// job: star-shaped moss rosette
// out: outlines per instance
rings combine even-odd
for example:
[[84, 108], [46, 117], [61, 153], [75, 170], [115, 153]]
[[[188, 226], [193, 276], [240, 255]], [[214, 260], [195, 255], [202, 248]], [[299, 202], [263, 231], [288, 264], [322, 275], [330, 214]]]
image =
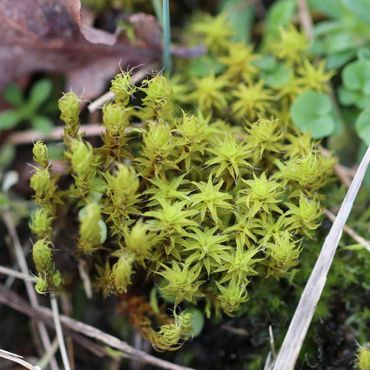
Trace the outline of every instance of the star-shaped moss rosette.
[[[94, 146], [80, 133], [79, 98], [70, 91], [60, 99], [61, 119], [65, 122], [64, 143], [66, 176], [61, 179], [53, 172], [45, 144], [35, 143], [34, 158], [37, 165], [31, 183], [37, 208], [32, 218], [31, 227], [41, 248], [35, 250], [35, 265], [39, 283], [37, 287], [40, 293], [63, 289], [61, 276], [72, 273], [56, 267], [64, 253], [84, 259], [89, 267], [89, 276], [103, 296], [113, 295], [142, 302], [143, 308], [129, 311], [133, 325], [159, 350], [176, 350], [194, 331], [188, 326], [194, 309], [202, 310], [206, 317], [237, 314], [248, 301], [255, 279], [288, 277], [293, 268], [298, 268], [300, 253], [304, 246], [304, 237], [312, 237], [321, 220], [321, 191], [330, 178], [333, 160], [323, 157], [309, 134], [300, 132], [292, 122], [317, 138], [327, 135], [334, 127], [334, 112], [327, 91], [328, 73], [313, 73], [316, 65], [307, 57], [306, 42], [303, 46], [295, 41], [302, 39], [295, 30], [289, 29], [290, 34], [281, 33], [289, 52], [284, 54], [275, 48], [277, 64], [289, 66], [291, 77], [275, 85], [263, 81], [264, 69], [256, 63], [257, 57], [252, 48], [240, 44], [230, 53], [230, 46], [235, 44], [228, 32], [210, 52], [223, 66], [223, 70], [205, 70], [201, 77], [192, 75], [191, 62], [170, 79], [158, 74], [133, 87], [129, 72], [119, 73], [111, 83], [116, 98], [102, 108], [102, 119], [104, 130], [100, 146]], [[73, 242], [66, 248], [59, 248], [58, 230], [70, 229]], [[208, 27], [193, 30], [200, 40], [213, 30]], [[46, 263], [40, 264], [39, 250], [46, 255]], [[239, 60], [237, 71], [233, 69], [231, 60]], [[65, 278], [65, 286], [74, 280]], [[152, 308], [150, 302], [158, 301]]]

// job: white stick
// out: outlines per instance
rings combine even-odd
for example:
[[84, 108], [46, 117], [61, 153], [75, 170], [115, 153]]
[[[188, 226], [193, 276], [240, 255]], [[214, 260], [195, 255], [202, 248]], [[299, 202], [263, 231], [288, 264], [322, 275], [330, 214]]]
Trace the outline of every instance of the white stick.
[[28, 369], [33, 370], [41, 370], [40, 367], [36, 366], [34, 366], [26, 361], [21, 358], [23, 357], [20, 356], [7, 351], [1, 350], [0, 348], [0, 357], [4, 358], [8, 360], [19, 364], [23, 366]]
[[[22, 246], [12, 220], [11, 213], [8, 211], [4, 211], [2, 216], [3, 220], [11, 238], [18, 265], [23, 274], [29, 276], [29, 270]], [[49, 352], [51, 347], [51, 342], [46, 327], [44, 323], [40, 321], [36, 321], [37, 330], [38, 330], [42, 344], [45, 350], [45, 351]], [[38, 301], [33, 285], [31, 281], [25, 278], [24, 282], [26, 287], [26, 290], [31, 306], [35, 308], [40, 308]], [[59, 368], [55, 358], [52, 358], [50, 365], [52, 370], [59, 370]]]
[[64, 367], [64, 370], [71, 370], [70, 363], [69, 365], [69, 360], [65, 345], [62, 328], [60, 321], [60, 319], [58, 305], [56, 297], [54, 293], [50, 293], [51, 306], [52, 310], [55, 329], [59, 345], [59, 347]]
[[330, 268], [346, 222], [351, 211], [353, 204], [365, 175], [370, 161], [370, 146], [362, 160], [331, 229], [323, 245], [322, 249], [302, 294], [287, 333], [275, 363], [274, 370], [293, 370], [299, 354], [318, 302], [325, 285], [328, 273]]
[[10, 276], [16, 278], [26, 280], [33, 282], [36, 280], [36, 279], [29, 275], [26, 275], [21, 272], [20, 272], [4, 266], [0, 266], [0, 274], [7, 275], [5, 276]]

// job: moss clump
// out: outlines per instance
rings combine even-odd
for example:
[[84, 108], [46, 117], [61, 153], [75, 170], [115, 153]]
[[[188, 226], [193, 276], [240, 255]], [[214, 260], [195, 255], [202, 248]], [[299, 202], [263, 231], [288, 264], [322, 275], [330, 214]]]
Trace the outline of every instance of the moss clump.
[[[184, 106], [188, 111], [182, 111], [173, 103], [185, 98], [176, 96], [176, 91], [184, 91], [172, 87], [172, 82], [159, 75], [144, 81], [137, 89], [144, 95], [141, 106], [131, 108], [129, 95], [136, 92], [129, 84], [130, 75], [122, 73], [113, 80], [112, 87], [117, 93], [116, 100], [103, 108], [104, 132], [101, 147], [95, 148], [82, 138], [75, 126], [79, 116], [75, 109], [75, 97], [62, 98], [62, 118], [67, 126], [64, 137], [66, 165], [73, 180], [68, 190], [59, 195], [50, 168], [43, 159], [31, 182], [36, 193], [35, 200], [43, 211], [51, 210], [50, 217], [54, 220], [58, 218], [55, 203], [62, 196], [64, 207], [79, 211], [79, 226], [75, 253], [91, 262], [91, 277], [105, 294], [137, 294], [131, 287], [140, 281], [157, 287], [166, 306], [174, 307], [174, 317], [157, 331], [151, 327], [153, 317], [134, 321], [144, 335], [160, 350], [175, 349], [192, 334], [188, 315], [175, 313], [177, 309], [204, 303], [206, 315], [235, 314], [248, 299], [247, 289], [253, 278], [286, 276], [299, 260], [303, 236], [310, 236], [320, 223], [320, 190], [329, 180], [333, 161], [322, 156], [307, 134], [300, 134], [291, 124], [289, 114], [290, 96], [280, 94], [261, 80], [259, 67], [250, 65], [254, 60], [249, 49], [244, 52], [246, 73], [239, 76], [226, 66], [225, 73], [211, 74], [185, 86], [193, 90]], [[231, 66], [233, 62], [225, 57], [234, 58], [229, 40], [225, 40], [227, 47], [220, 43], [215, 48]], [[55, 275], [53, 264], [47, 264], [47, 270], [35, 260], [40, 277]], [[50, 234], [50, 227], [44, 215], [45, 233]], [[48, 289], [53, 289], [53, 279], [47, 278]], [[296, 58], [286, 61], [295, 68]], [[38, 227], [32, 226], [39, 236], [43, 236]], [[40, 181], [39, 177], [47, 177], [48, 181]], [[276, 58], [290, 57], [290, 53]], [[42, 182], [39, 190], [35, 183]], [[202, 33], [198, 26], [195, 32]]]

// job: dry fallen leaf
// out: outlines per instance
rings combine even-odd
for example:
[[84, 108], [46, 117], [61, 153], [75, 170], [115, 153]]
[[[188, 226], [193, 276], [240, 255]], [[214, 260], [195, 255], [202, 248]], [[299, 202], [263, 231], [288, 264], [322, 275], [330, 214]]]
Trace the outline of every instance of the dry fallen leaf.
[[0, 91], [8, 83], [22, 76], [35, 72], [43, 72], [62, 73], [67, 76], [67, 83], [66, 90], [71, 89], [86, 99], [90, 99], [100, 94], [103, 90], [108, 79], [112, 77], [119, 68], [133, 67], [158, 60], [161, 55], [161, 30], [153, 16], [140, 13], [135, 14], [127, 19], [134, 32], [135, 36], [135, 41], [130, 41], [123, 35], [118, 36], [89, 26], [81, 21], [81, 5], [79, 0], [0, 0]]

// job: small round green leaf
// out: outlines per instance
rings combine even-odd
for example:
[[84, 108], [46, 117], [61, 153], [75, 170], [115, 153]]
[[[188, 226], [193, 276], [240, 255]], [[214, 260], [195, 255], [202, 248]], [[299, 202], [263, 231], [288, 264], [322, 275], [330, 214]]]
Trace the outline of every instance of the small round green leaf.
[[346, 66], [343, 70], [342, 75], [342, 79], [345, 87], [351, 90], [361, 90], [363, 87], [365, 82], [370, 79], [370, 60], [365, 59], [361, 59], [351, 63]]
[[335, 121], [333, 113], [333, 105], [329, 96], [315, 91], [306, 91], [298, 96], [292, 105], [290, 111], [293, 122], [298, 127], [304, 132], [310, 132], [313, 138], [321, 138], [329, 135], [335, 131]]
[[360, 113], [357, 119], [355, 124], [356, 130], [360, 138], [368, 145], [370, 145], [370, 109], [366, 109]]

